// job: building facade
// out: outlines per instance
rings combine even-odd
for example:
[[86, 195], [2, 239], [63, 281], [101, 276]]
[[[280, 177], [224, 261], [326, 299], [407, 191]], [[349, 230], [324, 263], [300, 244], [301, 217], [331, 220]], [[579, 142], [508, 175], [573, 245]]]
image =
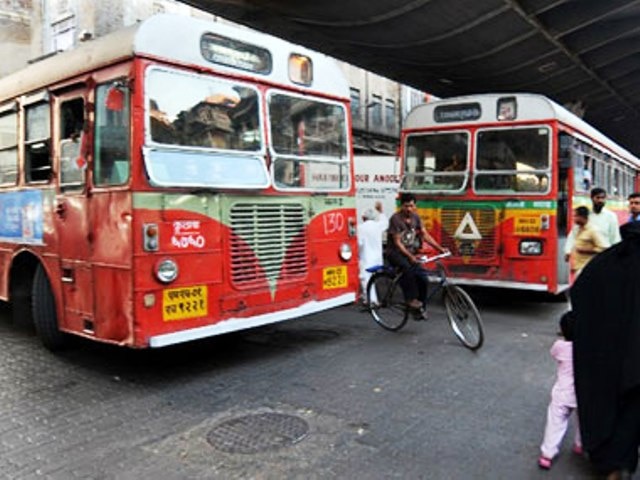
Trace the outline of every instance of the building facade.
[[347, 63], [340, 61], [341, 67], [348, 79], [351, 93], [351, 111], [355, 153], [365, 155], [396, 155], [402, 122], [408, 112], [417, 105], [428, 101], [431, 97], [417, 90]]
[[0, 0], [0, 58], [2, 58], [2, 62], [0, 62], [0, 77], [19, 69], [26, 65], [26, 61], [31, 57], [31, 37], [32, 23], [31, 19], [32, 9], [32, 0]]

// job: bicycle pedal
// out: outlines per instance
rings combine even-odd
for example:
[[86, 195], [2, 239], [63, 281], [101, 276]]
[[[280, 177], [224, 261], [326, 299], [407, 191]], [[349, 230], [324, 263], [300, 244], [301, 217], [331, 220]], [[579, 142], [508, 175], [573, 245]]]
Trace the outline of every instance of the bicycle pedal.
[[429, 319], [427, 311], [423, 309], [421, 309], [413, 312], [413, 317], [415, 321], [425, 321]]

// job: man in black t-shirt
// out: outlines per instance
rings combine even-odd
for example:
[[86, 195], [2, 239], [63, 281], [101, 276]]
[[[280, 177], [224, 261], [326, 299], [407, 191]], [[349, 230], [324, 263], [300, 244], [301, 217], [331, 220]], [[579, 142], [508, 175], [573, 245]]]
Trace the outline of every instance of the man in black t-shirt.
[[416, 205], [415, 195], [405, 193], [400, 196], [401, 209], [390, 218], [387, 233], [387, 244], [386, 255], [389, 262], [403, 271], [403, 275], [400, 280], [400, 285], [402, 289], [408, 306], [413, 309], [419, 309], [423, 307], [426, 299], [428, 279], [425, 271], [421, 266], [416, 255], [421, 246], [423, 240], [442, 253], [446, 251], [425, 229], [419, 216], [415, 213]]

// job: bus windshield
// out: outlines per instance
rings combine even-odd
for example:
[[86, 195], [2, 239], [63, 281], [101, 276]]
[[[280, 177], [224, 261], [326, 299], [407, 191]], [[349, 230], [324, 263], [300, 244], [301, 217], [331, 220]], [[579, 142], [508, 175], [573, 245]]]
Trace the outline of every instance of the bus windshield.
[[523, 193], [545, 193], [549, 191], [550, 185], [550, 132], [548, 127], [540, 126], [534, 127], [480, 130], [477, 134], [477, 149], [474, 182], [474, 189], [478, 192], [490, 194], [507, 194], [516, 192]]
[[338, 104], [288, 94], [272, 92], [268, 98], [269, 122], [271, 137], [271, 145], [274, 161], [273, 172], [275, 185], [277, 189], [347, 190], [350, 184], [349, 165], [346, 125], [346, 113], [344, 107]]
[[260, 154], [265, 150], [260, 125], [259, 95], [256, 89], [243, 83], [174, 70], [151, 68], [146, 74], [146, 162], [152, 184], [166, 186], [191, 186], [240, 188], [269, 186], [268, 173]]
[[465, 187], [469, 172], [468, 151], [468, 144], [469, 134], [465, 132], [447, 132], [443, 133], [417, 134], [408, 136], [405, 147], [405, 169], [401, 189], [412, 191], [422, 191], [461, 192]]

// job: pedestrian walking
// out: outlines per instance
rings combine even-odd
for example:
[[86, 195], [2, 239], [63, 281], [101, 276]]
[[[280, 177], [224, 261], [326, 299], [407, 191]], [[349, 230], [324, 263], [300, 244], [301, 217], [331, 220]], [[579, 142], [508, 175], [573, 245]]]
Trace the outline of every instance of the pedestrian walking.
[[[555, 341], [550, 350], [551, 355], [557, 363], [557, 376], [551, 392], [551, 398], [547, 412], [547, 418], [543, 441], [540, 448], [541, 454], [538, 460], [539, 467], [543, 469], [551, 469], [553, 458], [558, 454], [562, 441], [567, 430], [571, 414], [576, 411], [577, 405], [574, 384], [573, 359], [573, 348], [572, 344], [575, 319], [572, 312], [568, 311], [563, 314], [560, 320], [560, 328], [563, 338]], [[582, 454], [582, 445], [578, 423], [576, 416], [576, 422], [573, 452], [577, 454]]]
[[570, 262], [570, 267], [574, 280], [587, 263], [598, 253], [606, 249], [608, 246], [602, 235], [591, 226], [589, 211], [587, 207], [581, 206], [574, 209], [574, 226], [570, 234], [571, 242], [567, 242], [567, 246], [571, 243], [572, 247], [569, 251], [565, 248], [565, 260]]
[[628, 222], [635, 222], [640, 221], [640, 192], [634, 192], [628, 196], [629, 208], [629, 213]]
[[[388, 228], [389, 219], [384, 213], [382, 203], [377, 201], [374, 208], [366, 209], [362, 216], [362, 223], [358, 224], [357, 232], [359, 255], [359, 276], [361, 284], [361, 299], [364, 304], [377, 302], [377, 298], [366, 299], [366, 289], [371, 273], [366, 270], [374, 266], [383, 264], [383, 247], [382, 243], [384, 231]], [[375, 296], [376, 292], [374, 291], [371, 296]]]
[[589, 216], [589, 222], [594, 229], [599, 232], [606, 243], [608, 247], [617, 243], [621, 240], [619, 229], [619, 224], [617, 215], [606, 207], [606, 201], [607, 193], [603, 188], [595, 187], [590, 193], [592, 204], [591, 212]]

